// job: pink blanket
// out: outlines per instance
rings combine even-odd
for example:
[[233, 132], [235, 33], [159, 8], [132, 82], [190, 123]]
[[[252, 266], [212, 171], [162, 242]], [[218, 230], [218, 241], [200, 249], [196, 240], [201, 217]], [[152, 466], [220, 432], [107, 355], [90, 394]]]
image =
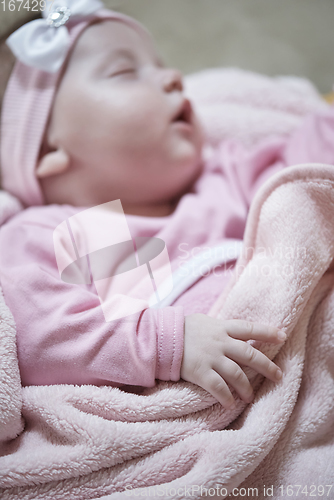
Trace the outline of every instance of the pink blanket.
[[[21, 388], [15, 348], [15, 324], [4, 301], [0, 299], [0, 498], [5, 499], [118, 499], [141, 495], [163, 498], [224, 498], [235, 489], [233, 498], [244, 498], [248, 488], [258, 488], [257, 498], [283, 498], [296, 495], [298, 484], [311, 495], [334, 499], [334, 333], [334, 270], [331, 264], [334, 254], [334, 166], [304, 165], [289, 168], [269, 179], [256, 195], [248, 218], [244, 241], [244, 249], [229, 287], [211, 310], [210, 315], [227, 318], [243, 318], [279, 326], [287, 332], [289, 338], [282, 347], [256, 343], [257, 347], [283, 369], [283, 380], [275, 384], [246, 369], [256, 393], [255, 401], [247, 407], [240, 399], [234, 412], [225, 411], [213, 397], [197, 386], [183, 382], [162, 382], [140, 394], [127, 393], [117, 388], [86, 386], [36, 386]], [[2, 193], [0, 200], [0, 223], [20, 208], [15, 199]]]

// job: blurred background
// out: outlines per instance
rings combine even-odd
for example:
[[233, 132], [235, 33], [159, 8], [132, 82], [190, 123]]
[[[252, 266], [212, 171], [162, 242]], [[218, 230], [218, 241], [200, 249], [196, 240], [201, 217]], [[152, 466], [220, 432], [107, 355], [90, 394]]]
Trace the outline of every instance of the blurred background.
[[[105, 5], [135, 17], [149, 29], [155, 38], [157, 47], [166, 64], [177, 67], [187, 74], [206, 68], [219, 67], [237, 67], [271, 76], [288, 75], [305, 77], [311, 80], [322, 94], [331, 93], [334, 81], [334, 0], [105, 0]], [[5, 0], [5, 4], [0, 3], [0, 99], [1, 99], [14, 59], [4, 41], [10, 33], [29, 20], [39, 15], [22, 9], [11, 12], [7, 9], [9, 0]]]

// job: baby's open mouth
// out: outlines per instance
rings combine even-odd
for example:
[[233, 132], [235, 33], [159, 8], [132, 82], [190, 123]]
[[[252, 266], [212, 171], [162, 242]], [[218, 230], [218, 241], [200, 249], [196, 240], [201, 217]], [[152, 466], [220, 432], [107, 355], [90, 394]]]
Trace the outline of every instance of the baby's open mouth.
[[173, 122], [184, 122], [189, 124], [191, 123], [192, 111], [192, 107], [190, 101], [187, 99], [185, 99], [181, 107], [178, 111], [177, 115], [174, 117]]

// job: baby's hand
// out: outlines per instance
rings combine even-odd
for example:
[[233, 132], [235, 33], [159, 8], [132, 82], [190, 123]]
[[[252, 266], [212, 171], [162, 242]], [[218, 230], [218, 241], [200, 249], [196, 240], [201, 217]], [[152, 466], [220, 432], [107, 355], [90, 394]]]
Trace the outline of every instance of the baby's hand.
[[200, 386], [209, 392], [226, 408], [234, 407], [234, 399], [228, 387], [227, 382], [231, 385], [245, 402], [250, 403], [253, 398], [253, 391], [250, 383], [246, 375], [239, 365], [245, 365], [250, 367], [273, 381], [278, 381], [282, 375], [281, 370], [261, 352], [253, 347], [245, 341], [253, 339], [266, 342], [279, 343], [286, 339], [278, 336], [279, 331], [277, 328], [241, 320], [219, 320], [203, 314], [193, 314], [185, 317], [184, 353], [181, 368], [181, 378]]

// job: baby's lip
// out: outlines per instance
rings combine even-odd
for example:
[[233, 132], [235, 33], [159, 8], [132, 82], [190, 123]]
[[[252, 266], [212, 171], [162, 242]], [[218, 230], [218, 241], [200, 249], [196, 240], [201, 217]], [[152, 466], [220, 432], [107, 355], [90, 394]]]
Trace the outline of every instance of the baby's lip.
[[185, 98], [182, 103], [182, 104], [178, 109], [177, 113], [174, 115], [173, 122], [179, 121], [184, 122], [190, 124], [191, 122], [193, 112], [191, 103], [189, 99]]

